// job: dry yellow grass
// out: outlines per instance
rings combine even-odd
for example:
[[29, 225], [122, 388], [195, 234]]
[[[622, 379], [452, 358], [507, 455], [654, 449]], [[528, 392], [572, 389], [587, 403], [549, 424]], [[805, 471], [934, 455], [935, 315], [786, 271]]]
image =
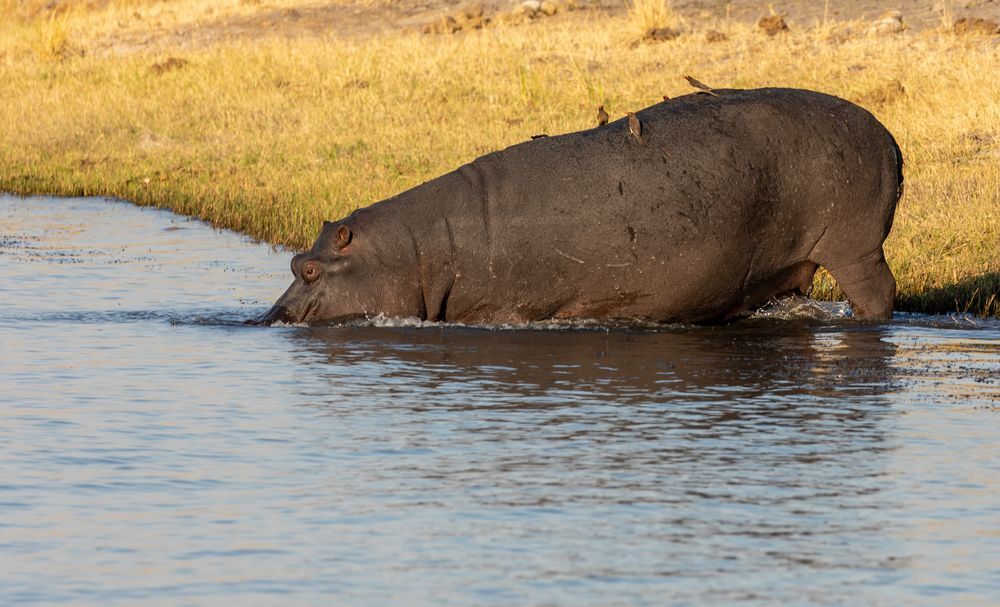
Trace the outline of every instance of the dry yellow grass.
[[[592, 127], [596, 105], [603, 104], [614, 117], [690, 90], [681, 76], [689, 73], [716, 87], [788, 86], [815, 89], [862, 101], [896, 136], [906, 158], [906, 192], [886, 249], [899, 285], [898, 305], [904, 309], [933, 312], [966, 311], [984, 315], [1000, 315], [1000, 80], [1000, 54], [985, 40], [933, 33], [884, 37], [848, 35], [834, 23], [768, 38], [747, 24], [688, 23], [688, 32], [667, 43], [631, 45], [637, 35], [626, 17], [593, 16], [449, 36], [385, 35], [362, 41], [307, 39], [222, 44], [168, 53], [188, 63], [162, 70], [151, 68], [168, 55], [96, 56], [85, 51], [104, 23], [118, 8], [76, 15], [63, 24], [69, 53], [38, 53], [38, 22], [6, 23], [0, 42], [0, 190], [24, 193], [102, 194], [169, 208], [279, 244], [300, 247], [310, 244], [322, 220], [336, 218], [451, 169], [482, 154], [543, 133], [554, 134]], [[704, 30], [723, 29], [729, 40], [707, 45]], [[836, 297], [828, 277], [817, 277], [820, 296]], [[198, 9], [200, 0], [178, 0]]]
[[676, 27], [681, 26], [681, 19], [673, 12], [669, 0], [632, 0], [629, 5], [628, 14], [639, 36], [657, 28]]

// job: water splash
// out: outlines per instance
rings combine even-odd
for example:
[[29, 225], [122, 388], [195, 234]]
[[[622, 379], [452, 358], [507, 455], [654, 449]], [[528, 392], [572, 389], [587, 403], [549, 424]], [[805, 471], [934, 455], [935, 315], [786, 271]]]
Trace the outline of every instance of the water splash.
[[853, 317], [849, 304], [845, 302], [832, 302], [820, 301], [800, 296], [795, 296], [772, 301], [751, 315], [751, 319], [804, 320], [831, 322], [841, 321]]
[[[358, 319], [340, 323], [329, 323], [318, 325], [309, 325], [305, 323], [274, 323], [273, 327], [301, 327], [314, 326], [347, 327], [410, 328], [424, 329], [459, 328], [498, 331], [617, 331], [652, 332], [687, 330], [698, 326], [684, 323], [663, 323], [633, 319], [599, 319], [595, 318], [551, 319], [518, 323], [470, 323], [430, 321], [412, 317], [388, 317], [380, 314], [366, 319]], [[823, 302], [801, 297], [793, 297], [772, 302], [750, 316], [749, 320], [778, 320], [785, 321], [806, 320], [824, 323], [836, 323], [852, 318], [848, 302]]]

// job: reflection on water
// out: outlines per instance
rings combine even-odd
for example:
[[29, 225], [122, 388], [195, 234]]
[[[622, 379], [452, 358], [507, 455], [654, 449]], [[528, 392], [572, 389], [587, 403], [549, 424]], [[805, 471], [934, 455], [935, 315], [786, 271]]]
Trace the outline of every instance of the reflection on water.
[[265, 308], [286, 285], [287, 256], [168, 214], [104, 201], [0, 198], [0, 562], [4, 602], [95, 604], [475, 604], [515, 605], [704, 604], [996, 604], [1000, 597], [1000, 435], [1000, 324], [985, 321], [905, 317], [891, 324], [867, 325], [834, 318], [759, 318], [724, 327], [651, 330], [508, 330], [415, 326], [268, 329], [237, 324]]

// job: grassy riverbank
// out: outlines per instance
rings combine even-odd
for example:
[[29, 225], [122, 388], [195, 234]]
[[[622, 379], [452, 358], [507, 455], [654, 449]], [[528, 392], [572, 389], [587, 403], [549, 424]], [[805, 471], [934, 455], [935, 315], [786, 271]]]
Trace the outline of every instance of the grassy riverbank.
[[[480, 155], [542, 133], [555, 134], [592, 127], [597, 104], [606, 105], [612, 117], [691, 90], [681, 77], [686, 73], [719, 87], [795, 86], [833, 93], [864, 104], [895, 133], [906, 159], [906, 192], [886, 249], [899, 285], [898, 307], [914, 311], [1000, 314], [1000, 82], [1000, 53], [992, 39], [928, 32], [879, 37], [863, 35], [861, 26], [829, 23], [769, 37], [749, 25], [721, 20], [685, 23], [686, 33], [668, 42], [634, 45], [635, 26], [623, 16], [576, 13], [571, 17], [447, 36], [396, 33], [349, 39], [310, 38], [221, 41], [196, 47], [115, 52], [100, 43], [107, 13], [92, 17], [84, 12], [61, 18], [6, 20], [0, 33], [0, 190], [23, 193], [107, 195], [173, 209], [278, 244], [307, 247], [322, 222], [397, 193]], [[834, 296], [828, 278], [816, 278], [822, 295]], [[705, 42], [710, 28], [726, 34], [726, 41]]]

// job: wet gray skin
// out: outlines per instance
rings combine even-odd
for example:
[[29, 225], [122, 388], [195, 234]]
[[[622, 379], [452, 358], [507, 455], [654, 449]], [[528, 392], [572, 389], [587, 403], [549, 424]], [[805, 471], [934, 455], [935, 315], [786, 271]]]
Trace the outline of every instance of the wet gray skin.
[[280, 323], [338, 324], [381, 314], [399, 317], [411, 316], [424, 309], [418, 287], [405, 269], [413, 266], [406, 257], [406, 247], [396, 247], [396, 255], [387, 257], [383, 251], [375, 250], [363, 255], [355, 254], [364, 247], [355, 243], [353, 232], [346, 226], [325, 222], [319, 238], [309, 251], [294, 256], [290, 262], [294, 281], [268, 312], [247, 323], [261, 325]]
[[312, 249], [291, 261], [295, 282], [258, 323], [334, 323], [375, 316], [486, 325], [524, 324], [536, 321], [586, 319], [709, 324], [737, 319], [784, 295], [808, 293], [818, 266], [827, 269], [850, 300], [856, 318], [890, 320], [896, 283], [882, 252], [902, 188], [902, 157], [891, 134], [869, 112], [842, 99], [810, 91], [787, 89], [718, 90], [719, 97], [693, 94], [639, 110], [643, 140], [630, 136], [626, 119], [584, 131], [525, 142], [486, 156], [325, 226]]
[[[334, 324], [365, 316], [364, 312], [341, 312], [333, 308], [348, 295], [336, 287], [339, 279], [357, 274], [360, 261], [354, 257], [340, 254], [341, 245], [335, 251], [323, 251], [319, 242], [312, 250], [295, 255], [291, 261], [291, 270], [295, 280], [267, 313], [254, 320], [249, 324], [270, 325], [278, 322], [290, 324], [304, 322], [318, 316]], [[371, 306], [361, 305], [360, 309], [374, 308], [374, 302]], [[343, 237], [349, 241], [349, 230]], [[354, 298], [362, 292], [355, 291]]]
[[315, 307], [330, 299], [323, 296], [333, 290], [330, 278], [336, 274], [336, 270], [343, 270], [349, 263], [335, 257], [328, 260], [303, 253], [293, 256], [291, 263], [291, 270], [294, 277], [294, 281], [267, 313], [252, 321], [249, 324], [270, 325], [278, 322], [285, 323], [305, 322]]

